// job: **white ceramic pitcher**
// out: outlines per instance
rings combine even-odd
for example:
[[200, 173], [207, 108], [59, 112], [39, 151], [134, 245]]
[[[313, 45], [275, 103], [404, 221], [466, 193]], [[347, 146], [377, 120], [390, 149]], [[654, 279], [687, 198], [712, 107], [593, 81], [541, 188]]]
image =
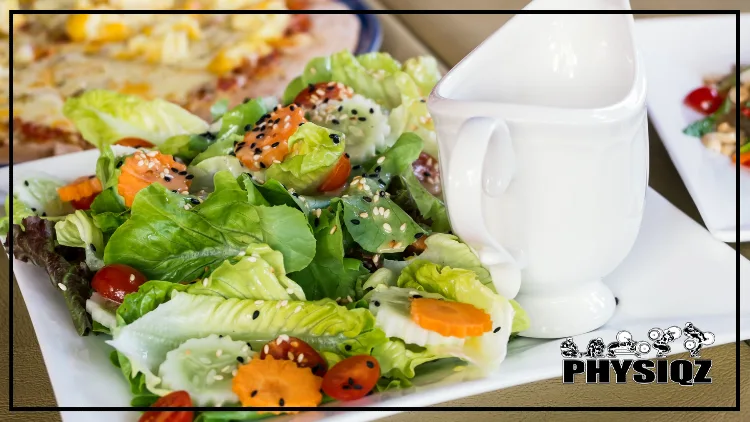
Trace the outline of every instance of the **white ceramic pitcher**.
[[[529, 314], [532, 328], [520, 334], [528, 337], [553, 338], [580, 334], [603, 326], [615, 311], [615, 298], [601, 280], [621, 263], [633, 245], [641, 222], [648, 176], [648, 146], [644, 70], [634, 44], [632, 15], [549, 15], [518, 14], [456, 65], [434, 89], [427, 103], [436, 125], [446, 201], [453, 230], [479, 254], [481, 260], [491, 271], [497, 290], [508, 298], [515, 298]], [[580, 8], [631, 10], [626, 0], [534, 0], [526, 9]]]

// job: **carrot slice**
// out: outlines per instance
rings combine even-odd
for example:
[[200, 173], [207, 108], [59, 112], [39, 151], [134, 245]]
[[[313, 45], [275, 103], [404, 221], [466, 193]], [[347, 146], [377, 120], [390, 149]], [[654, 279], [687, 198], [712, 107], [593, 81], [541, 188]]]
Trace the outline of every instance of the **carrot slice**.
[[275, 107], [273, 111], [263, 116], [252, 130], [246, 134], [244, 140], [236, 145], [234, 150], [237, 158], [248, 168], [253, 171], [258, 171], [269, 167], [274, 163], [283, 161], [289, 151], [288, 140], [296, 131], [299, 126], [307, 121], [304, 116], [304, 110], [300, 107], [293, 104], [287, 107]]
[[750, 152], [743, 152], [745, 153], [740, 153], [739, 160], [740, 164], [742, 164], [742, 165], [750, 163]]
[[473, 336], [479, 336], [492, 329], [492, 322], [490, 316], [485, 312], [469, 304], [424, 298], [412, 299], [411, 306], [411, 318], [422, 328], [436, 332], [444, 336], [463, 338]]
[[[310, 368], [301, 368], [294, 361], [286, 360], [277, 360], [270, 356], [266, 356], [265, 359], [254, 358], [247, 364], [240, 367], [232, 382], [232, 389], [240, 399], [243, 406], [262, 407], [314, 407], [320, 404], [322, 399], [321, 388], [322, 378], [314, 375]], [[284, 410], [269, 412], [278, 415]], [[299, 413], [293, 410], [284, 413]]]
[[150, 142], [140, 138], [127, 137], [129, 138], [124, 138], [115, 143], [118, 145], [136, 148], [153, 148], [155, 145]]
[[185, 165], [175, 161], [171, 155], [162, 154], [157, 151], [147, 152], [139, 151], [127, 158], [122, 165], [117, 187], [118, 192], [124, 199], [126, 206], [131, 207], [137, 192], [155, 182], [163, 185], [168, 189], [178, 192], [187, 192], [193, 176], [187, 173]]
[[76, 179], [71, 183], [56, 189], [61, 200], [65, 202], [75, 201], [90, 197], [99, 193], [102, 191], [102, 184], [96, 176], [83, 176]]

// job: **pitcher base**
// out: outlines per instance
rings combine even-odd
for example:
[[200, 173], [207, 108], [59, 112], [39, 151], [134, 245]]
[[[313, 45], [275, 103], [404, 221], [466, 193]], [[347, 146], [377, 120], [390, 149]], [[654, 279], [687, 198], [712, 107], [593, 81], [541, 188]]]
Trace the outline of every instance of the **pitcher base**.
[[526, 294], [522, 291], [515, 299], [528, 314], [531, 325], [529, 329], [519, 333], [520, 336], [535, 338], [559, 338], [577, 335], [592, 331], [602, 326], [611, 318], [614, 313], [616, 305], [614, 296], [610, 289], [599, 280], [584, 284], [572, 290], [568, 290], [561, 294], [546, 295], [537, 293]]

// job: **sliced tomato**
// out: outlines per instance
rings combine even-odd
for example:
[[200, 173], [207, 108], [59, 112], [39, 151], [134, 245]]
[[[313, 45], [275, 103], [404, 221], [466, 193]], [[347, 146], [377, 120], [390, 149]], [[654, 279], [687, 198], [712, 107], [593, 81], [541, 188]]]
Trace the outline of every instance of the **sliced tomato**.
[[321, 104], [330, 100], [340, 100], [353, 97], [353, 90], [341, 83], [337, 82], [322, 82], [315, 85], [311, 84], [300, 92], [295, 99], [294, 103], [303, 108], [311, 109]]
[[[138, 422], [192, 422], [194, 417], [194, 411], [185, 411], [165, 410], [163, 411], [148, 411], [143, 414]], [[185, 391], [176, 391], [158, 399], [151, 407], [192, 407], [193, 404], [189, 394]]]
[[693, 91], [686, 96], [684, 103], [691, 108], [703, 114], [710, 114], [716, 111], [720, 107], [723, 102], [723, 98], [720, 97], [716, 89], [709, 87], [701, 87]]
[[329, 192], [334, 191], [342, 187], [346, 182], [351, 172], [351, 165], [350, 160], [347, 154], [343, 154], [330, 173], [318, 189], [321, 192]]
[[147, 281], [146, 277], [137, 270], [129, 266], [122, 264], [112, 264], [102, 267], [94, 276], [92, 282], [92, 288], [99, 294], [108, 299], [122, 304], [125, 295], [137, 291], [139, 287]]
[[380, 376], [380, 365], [374, 357], [367, 355], [360, 355], [348, 358], [339, 362], [330, 369], [323, 378], [322, 387], [323, 391], [330, 396], [336, 399], [345, 401], [356, 400], [361, 398], [368, 394], [375, 386]]
[[124, 138], [115, 143], [118, 145], [136, 148], [153, 148], [155, 145], [150, 142], [140, 138], [128, 137], [129, 138]]
[[76, 200], [71, 200], [71, 205], [77, 210], [89, 210], [91, 205], [95, 199], [98, 194]]
[[281, 336], [276, 339], [266, 344], [262, 349], [260, 355], [260, 359], [265, 359], [268, 355], [278, 360], [290, 360], [295, 362], [300, 368], [311, 368], [313, 374], [321, 377], [327, 372], [328, 366], [326, 361], [318, 352], [305, 342], [295, 337]]
[[746, 117], [750, 119], [750, 108], [746, 107], [741, 107], [741, 113]]

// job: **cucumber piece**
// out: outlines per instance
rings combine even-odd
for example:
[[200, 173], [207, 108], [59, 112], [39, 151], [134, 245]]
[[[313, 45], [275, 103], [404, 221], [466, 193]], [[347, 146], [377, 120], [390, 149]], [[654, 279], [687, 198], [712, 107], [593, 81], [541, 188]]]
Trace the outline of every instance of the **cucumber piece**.
[[317, 107], [308, 113], [308, 119], [314, 123], [330, 129], [343, 132], [345, 136], [345, 152], [349, 154], [352, 164], [360, 164], [375, 156], [376, 152], [385, 149], [390, 129], [388, 118], [377, 103], [360, 95], [354, 95], [353, 97], [339, 101], [330, 101]]
[[159, 366], [159, 375], [161, 379], [161, 388], [173, 391], [184, 390], [189, 393], [196, 406], [213, 406], [240, 402], [238, 398], [232, 390], [232, 379], [237, 368], [244, 363], [248, 362], [255, 354], [247, 343], [233, 340], [227, 336], [221, 337], [214, 334], [204, 338], [187, 340], [177, 348], [167, 353], [166, 360]]

